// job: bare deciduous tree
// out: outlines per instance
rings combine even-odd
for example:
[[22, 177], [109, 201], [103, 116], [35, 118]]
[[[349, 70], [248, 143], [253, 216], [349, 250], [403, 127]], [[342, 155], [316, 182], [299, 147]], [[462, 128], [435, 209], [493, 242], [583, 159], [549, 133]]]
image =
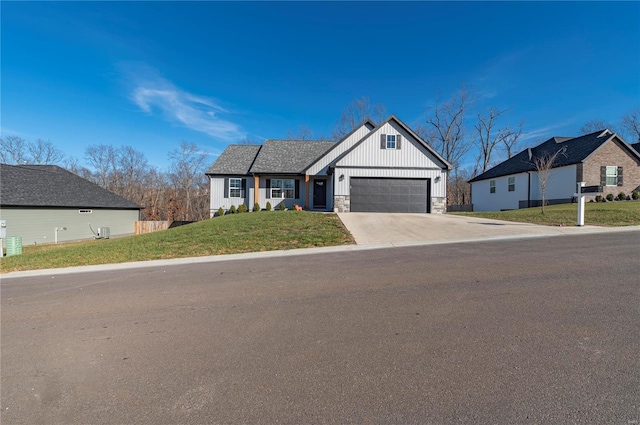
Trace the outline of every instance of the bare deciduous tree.
[[180, 211], [176, 212], [185, 221], [200, 220], [208, 217], [209, 208], [196, 208], [203, 205], [202, 199], [208, 198], [208, 186], [204, 168], [207, 155], [203, 154], [194, 143], [189, 143], [183, 141], [178, 148], [170, 152], [168, 156], [171, 162], [170, 169], [171, 170], [170, 177], [176, 193], [175, 199], [180, 199]]
[[89, 165], [96, 170], [95, 183], [96, 183], [104, 188], [111, 190], [112, 186], [110, 178], [113, 172], [116, 168], [115, 162], [116, 164], [117, 151], [113, 146], [100, 144], [102, 145], [90, 145], [85, 150], [85, 158]]
[[545, 214], [546, 194], [551, 175], [551, 171], [558, 156], [565, 154], [566, 148], [564, 147], [554, 152], [545, 151], [532, 157], [532, 162], [537, 173], [540, 184], [541, 192], [542, 214]]
[[0, 140], [0, 162], [8, 164], [21, 164], [27, 161], [26, 148], [27, 150], [27, 142], [23, 138], [16, 136], [6, 136]]
[[44, 165], [60, 163], [64, 158], [64, 154], [53, 145], [51, 141], [38, 138], [35, 142], [27, 143], [27, 150], [31, 157], [31, 163]]
[[621, 120], [621, 127], [627, 134], [631, 138], [630, 141], [632, 143], [640, 142], [640, 107], [630, 111], [623, 116]]
[[289, 130], [287, 133], [287, 137], [288, 139], [297, 140], [311, 140], [313, 137], [313, 132], [308, 126], [304, 125], [300, 125], [298, 128], [297, 132], [294, 133], [293, 131]]
[[459, 91], [454, 94], [450, 99], [436, 104], [428, 112], [426, 122], [427, 128], [420, 128], [421, 135], [443, 158], [453, 165], [454, 171], [458, 169], [461, 159], [469, 152], [471, 145], [466, 137], [464, 118], [471, 102], [471, 93], [463, 86]]
[[592, 133], [603, 130], [608, 129], [614, 132], [616, 132], [614, 125], [606, 121], [602, 120], [592, 120], [585, 123], [580, 129], [581, 134], [587, 134]]
[[480, 166], [476, 167], [484, 173], [489, 167], [494, 149], [500, 144], [504, 142], [509, 135], [510, 131], [508, 127], [500, 129], [495, 129], [497, 119], [506, 112], [492, 107], [485, 114], [477, 113], [478, 121], [475, 127], [478, 134], [476, 145], [479, 151], [477, 159]]
[[523, 121], [521, 121], [518, 126], [514, 129], [508, 131], [508, 136], [503, 139], [503, 143], [507, 157], [508, 158], [512, 158], [513, 154], [514, 147], [516, 146], [519, 139], [522, 134], [523, 128]]
[[381, 123], [386, 118], [386, 107], [382, 104], [371, 105], [368, 97], [363, 97], [354, 100], [344, 109], [340, 118], [337, 122], [333, 134], [333, 139], [337, 141], [341, 139], [349, 133], [365, 120], [370, 119], [377, 125]]

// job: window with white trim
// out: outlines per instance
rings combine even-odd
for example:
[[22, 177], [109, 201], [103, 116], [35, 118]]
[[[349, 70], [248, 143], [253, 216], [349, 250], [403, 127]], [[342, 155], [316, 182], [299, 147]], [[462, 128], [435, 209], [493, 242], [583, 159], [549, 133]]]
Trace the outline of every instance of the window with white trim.
[[229, 178], [229, 198], [238, 198], [242, 196], [242, 179], [240, 178]]
[[607, 166], [606, 169], [606, 185], [609, 186], [617, 186], [618, 182], [618, 167], [616, 166]]
[[292, 179], [271, 179], [271, 198], [288, 198], [292, 199], [295, 198], [295, 181]]
[[515, 191], [515, 177], [509, 177], [508, 180], [508, 191], [512, 192]]
[[387, 135], [386, 138], [386, 149], [396, 149], [396, 135]]
[[491, 193], [495, 193], [496, 189], [495, 180], [490, 180], [489, 184], [490, 192]]

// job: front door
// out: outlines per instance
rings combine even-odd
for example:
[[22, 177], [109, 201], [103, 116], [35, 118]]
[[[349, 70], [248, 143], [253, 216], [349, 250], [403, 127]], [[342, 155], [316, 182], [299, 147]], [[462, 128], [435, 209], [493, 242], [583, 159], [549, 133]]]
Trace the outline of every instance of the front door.
[[326, 184], [327, 184], [326, 180], [314, 180], [313, 193], [313, 209], [322, 209], [326, 208]]

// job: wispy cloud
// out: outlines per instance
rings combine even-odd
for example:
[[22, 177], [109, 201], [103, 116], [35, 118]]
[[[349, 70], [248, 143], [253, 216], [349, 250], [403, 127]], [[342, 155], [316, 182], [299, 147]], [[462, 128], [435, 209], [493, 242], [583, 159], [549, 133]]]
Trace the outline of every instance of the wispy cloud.
[[573, 122], [570, 120], [567, 120], [550, 125], [538, 128], [530, 131], [524, 132], [520, 138], [520, 141], [526, 142], [524, 141], [536, 140], [542, 138], [548, 138], [553, 137], [552, 130], [554, 130], [565, 127]]
[[228, 141], [235, 140], [244, 137], [244, 133], [239, 125], [221, 116], [231, 114], [229, 110], [220, 105], [217, 101], [211, 98], [190, 93], [179, 88], [148, 66], [137, 64], [121, 64], [120, 68], [130, 84], [130, 99], [143, 111], [149, 114], [153, 114], [157, 111], [161, 111], [165, 120], [185, 126], [190, 129], [207, 134], [217, 139]]

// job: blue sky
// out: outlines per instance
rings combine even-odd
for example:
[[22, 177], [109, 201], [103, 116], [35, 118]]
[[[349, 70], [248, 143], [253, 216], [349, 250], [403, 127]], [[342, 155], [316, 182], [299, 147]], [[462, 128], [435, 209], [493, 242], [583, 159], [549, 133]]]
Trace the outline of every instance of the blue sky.
[[624, 113], [640, 105], [640, 2], [406, 2], [230, 2], [1, 2], [1, 134], [18, 135], [28, 140], [49, 139], [66, 154], [82, 160], [86, 146], [95, 144], [130, 145], [143, 152], [154, 166], [166, 167], [168, 153], [183, 141], [194, 142], [214, 159], [227, 145], [245, 138], [283, 138], [303, 124], [319, 135], [330, 135], [344, 107], [356, 98], [368, 97], [372, 104], [380, 103], [411, 127], [424, 122], [426, 108], [439, 97], [447, 98], [464, 83], [479, 96], [478, 109], [491, 106], [509, 110], [505, 120], [514, 125], [524, 119], [524, 144], [555, 135], [575, 135], [586, 121], [598, 119], [616, 123]]

